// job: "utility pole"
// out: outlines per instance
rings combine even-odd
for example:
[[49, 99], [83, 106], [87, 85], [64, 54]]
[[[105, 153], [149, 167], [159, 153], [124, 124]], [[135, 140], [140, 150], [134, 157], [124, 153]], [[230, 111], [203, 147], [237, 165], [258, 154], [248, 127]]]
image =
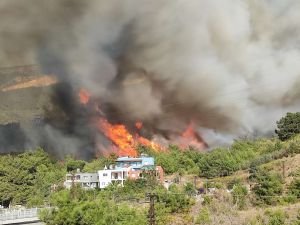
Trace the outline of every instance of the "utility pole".
[[148, 193], [147, 196], [148, 197], [150, 198], [150, 205], [148, 215], [149, 221], [149, 225], [156, 225], [155, 214], [155, 198], [157, 198], [157, 195], [152, 193]]

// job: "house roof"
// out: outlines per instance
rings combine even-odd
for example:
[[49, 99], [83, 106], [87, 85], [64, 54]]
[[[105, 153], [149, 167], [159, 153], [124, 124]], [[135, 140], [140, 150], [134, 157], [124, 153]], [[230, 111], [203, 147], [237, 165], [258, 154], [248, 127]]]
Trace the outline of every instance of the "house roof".
[[122, 158], [119, 158], [115, 161], [118, 162], [125, 162], [123, 161], [128, 162], [132, 162], [136, 161], [141, 162], [142, 160], [142, 158], [135, 158], [121, 157]]

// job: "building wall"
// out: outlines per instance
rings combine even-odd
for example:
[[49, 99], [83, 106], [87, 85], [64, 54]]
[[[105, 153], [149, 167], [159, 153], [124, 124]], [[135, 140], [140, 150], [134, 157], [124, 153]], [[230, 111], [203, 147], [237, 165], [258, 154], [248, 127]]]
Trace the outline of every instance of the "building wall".
[[122, 158], [118, 158], [116, 162], [117, 167], [120, 168], [127, 167], [140, 168], [144, 166], [154, 166], [154, 158], [152, 157], [143, 157], [137, 158], [121, 157]]
[[159, 181], [163, 184], [164, 182], [164, 171], [162, 167], [160, 166], [156, 166], [157, 177]]
[[68, 174], [66, 175], [66, 179], [64, 183], [64, 186], [69, 189], [71, 188], [73, 184], [79, 185], [85, 189], [96, 188], [98, 187], [99, 181], [98, 174], [96, 173], [77, 173], [73, 174]]
[[[153, 173], [162, 184], [164, 181], [164, 172], [162, 167], [158, 166], [154, 167], [154, 158], [152, 157], [130, 158], [126, 157], [122, 157], [117, 160], [117, 167], [110, 167], [110, 169], [99, 170], [97, 173], [84, 173], [78, 172], [74, 174], [66, 174], [66, 180], [63, 185], [67, 188], [71, 188], [72, 184], [77, 184], [81, 185], [84, 189], [94, 188], [98, 187], [102, 189], [107, 187], [110, 184], [114, 182], [120, 183], [122, 186], [126, 179], [137, 179], [141, 178], [140, 174], [143, 172]], [[127, 167], [121, 167], [125, 165]]]
[[140, 171], [129, 170], [128, 174], [128, 178], [131, 179], [133, 179], [134, 180], [139, 178], [140, 177], [140, 173], [143, 171], [138, 170]]
[[99, 181], [99, 187], [102, 188], [106, 188], [107, 186], [113, 182], [117, 182], [123, 185], [124, 181], [127, 179], [128, 175], [128, 170], [127, 168], [125, 169], [114, 169], [100, 170], [98, 171]]
[[100, 170], [99, 172], [98, 170], [99, 182], [99, 188], [106, 188], [111, 182], [111, 170]]

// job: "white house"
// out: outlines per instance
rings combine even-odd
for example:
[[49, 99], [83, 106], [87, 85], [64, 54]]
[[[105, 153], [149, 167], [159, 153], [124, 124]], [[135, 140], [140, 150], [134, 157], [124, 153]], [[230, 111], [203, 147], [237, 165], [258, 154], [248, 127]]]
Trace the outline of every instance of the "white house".
[[143, 155], [138, 158], [125, 157], [121, 157], [116, 160], [116, 165], [112, 165], [109, 169], [105, 166], [104, 170], [100, 170], [96, 173], [82, 173], [78, 171], [72, 174], [70, 173], [66, 175], [66, 179], [64, 183], [64, 186], [69, 189], [75, 184], [79, 185], [86, 189], [93, 189], [98, 187], [102, 189], [107, 187], [110, 184], [119, 184], [122, 186], [124, 185], [124, 181], [128, 179], [138, 179], [143, 177], [143, 173], [151, 172], [155, 172], [155, 175], [159, 181], [163, 182], [164, 174], [163, 169], [159, 166], [155, 166], [154, 158]]
[[87, 173], [77, 172], [73, 174], [70, 173], [66, 174], [66, 179], [64, 183], [64, 186], [69, 189], [73, 186], [71, 185], [80, 185], [82, 188], [87, 189], [93, 189], [99, 187], [99, 178], [97, 173]]
[[99, 170], [98, 172], [99, 182], [99, 188], [105, 188], [110, 184], [119, 184], [123, 186], [125, 180], [127, 179], [128, 175], [129, 168], [113, 168], [107, 169], [106, 166], [103, 170]]

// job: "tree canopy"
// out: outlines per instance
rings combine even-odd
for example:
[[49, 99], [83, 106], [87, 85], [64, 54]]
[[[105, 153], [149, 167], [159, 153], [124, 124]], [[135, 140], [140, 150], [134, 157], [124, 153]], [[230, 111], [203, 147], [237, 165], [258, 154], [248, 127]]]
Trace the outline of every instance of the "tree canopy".
[[7, 206], [12, 203], [14, 204], [35, 205], [40, 205], [44, 204], [45, 197], [47, 197], [50, 193], [51, 185], [56, 183], [64, 177], [65, 173], [61, 166], [50, 158], [50, 156], [41, 149], [38, 149], [34, 151], [28, 151], [18, 155], [4, 155], [0, 157], [0, 203]]
[[280, 140], [284, 141], [287, 140], [295, 135], [300, 133], [300, 112], [292, 113], [289, 112], [277, 122], [277, 128], [275, 131], [275, 132], [278, 136]]

